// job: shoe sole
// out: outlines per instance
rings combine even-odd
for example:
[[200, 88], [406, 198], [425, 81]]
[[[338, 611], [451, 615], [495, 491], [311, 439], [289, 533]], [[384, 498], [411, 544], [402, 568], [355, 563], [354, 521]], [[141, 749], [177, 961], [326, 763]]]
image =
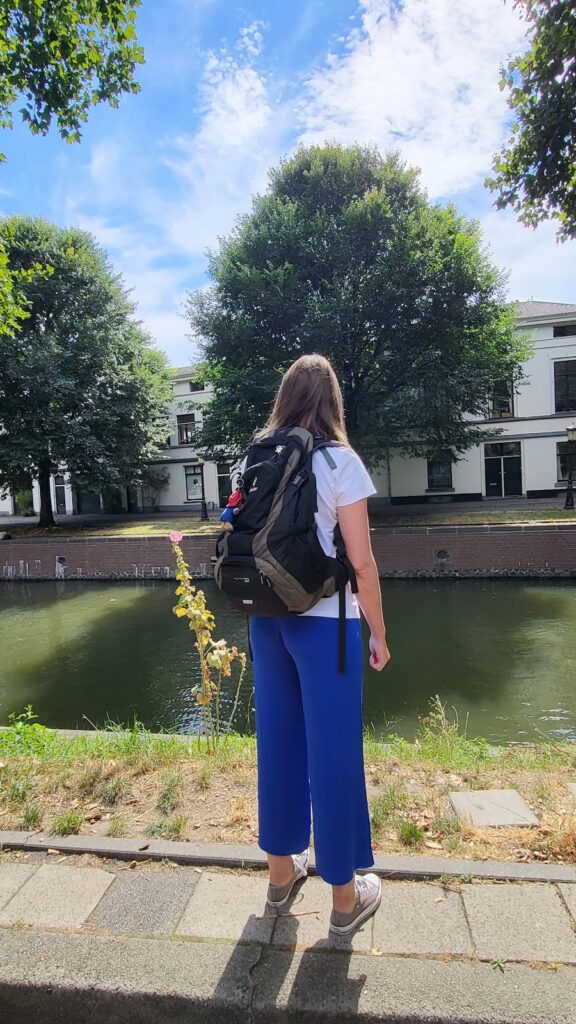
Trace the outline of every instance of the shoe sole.
[[377, 911], [381, 903], [381, 889], [376, 899], [373, 903], [368, 905], [350, 924], [343, 926], [335, 926], [330, 923], [329, 930], [330, 933], [336, 935], [348, 935], [356, 929], [365, 921]]

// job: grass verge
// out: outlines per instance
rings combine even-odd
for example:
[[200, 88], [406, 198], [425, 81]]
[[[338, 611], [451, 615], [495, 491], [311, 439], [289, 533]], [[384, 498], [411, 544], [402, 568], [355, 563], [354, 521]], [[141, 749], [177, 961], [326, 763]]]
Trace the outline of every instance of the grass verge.
[[[88, 736], [65, 737], [34, 722], [30, 708], [0, 734], [0, 827], [63, 835], [153, 836], [214, 842], [254, 842], [257, 838], [256, 780], [256, 748], [254, 738], [230, 735], [215, 753], [208, 753], [194, 737], [155, 736], [136, 723], [131, 729], [115, 728]], [[576, 744], [549, 742], [492, 748], [486, 740], [468, 737], [465, 729], [437, 698], [429, 715], [422, 718], [413, 742], [391, 733], [384, 743], [366, 731], [364, 743], [367, 785], [375, 850], [385, 853], [425, 852], [431, 855], [576, 864], [576, 802], [565, 783], [576, 778]], [[537, 815], [539, 825], [519, 828], [474, 828], [458, 820], [452, 812], [448, 794], [453, 790], [517, 788]]]

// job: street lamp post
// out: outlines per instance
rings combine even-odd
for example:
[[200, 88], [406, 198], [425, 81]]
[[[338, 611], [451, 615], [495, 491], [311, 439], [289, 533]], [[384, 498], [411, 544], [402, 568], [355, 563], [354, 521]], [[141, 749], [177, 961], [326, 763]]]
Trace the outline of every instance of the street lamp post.
[[573, 485], [574, 463], [574, 459], [573, 455], [576, 444], [576, 423], [573, 421], [567, 428], [568, 452], [568, 477], [566, 495], [564, 506], [565, 509], [574, 509], [574, 489]]

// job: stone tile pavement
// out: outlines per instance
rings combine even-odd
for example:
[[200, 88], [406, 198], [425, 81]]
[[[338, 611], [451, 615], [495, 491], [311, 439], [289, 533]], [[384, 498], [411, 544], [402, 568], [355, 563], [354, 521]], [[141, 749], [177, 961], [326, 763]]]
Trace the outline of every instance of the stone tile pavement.
[[328, 936], [330, 890], [318, 877], [310, 877], [301, 887], [289, 911], [278, 916], [265, 908], [266, 875], [262, 872], [145, 864], [30, 853], [0, 859], [0, 1019], [3, 1024], [104, 1024], [151, 1024], [155, 1021], [264, 1024], [284, 1019], [309, 1024], [317, 1022], [381, 1021], [474, 1024], [576, 1024], [576, 883], [461, 881], [384, 881], [380, 912], [349, 940]]

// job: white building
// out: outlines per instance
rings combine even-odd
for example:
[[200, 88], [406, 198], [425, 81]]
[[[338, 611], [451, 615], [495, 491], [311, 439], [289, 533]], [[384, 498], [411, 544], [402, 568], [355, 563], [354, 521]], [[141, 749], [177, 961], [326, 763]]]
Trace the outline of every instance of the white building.
[[[555, 497], [566, 485], [568, 462], [567, 426], [576, 419], [576, 305], [533, 301], [516, 303], [519, 332], [527, 333], [533, 344], [533, 354], [525, 364], [526, 382], [515, 396], [505, 383], [497, 392], [489, 418], [481, 423], [502, 428], [501, 436], [488, 443], [473, 446], [457, 463], [427, 461], [423, 458], [408, 458], [393, 452], [388, 463], [372, 474], [379, 491], [372, 505], [476, 500], [511, 497]], [[168, 512], [200, 511], [204, 501], [209, 512], [224, 506], [230, 491], [230, 463], [204, 462], [195, 445], [195, 430], [203, 424], [201, 406], [211, 399], [211, 387], [199, 379], [195, 366], [173, 369], [172, 429], [165, 448], [149, 467], [156, 478], [143, 488], [128, 488], [120, 503], [125, 511]], [[103, 510], [100, 494], [73, 491], [64, 472], [52, 478], [53, 507], [58, 514], [97, 512]], [[0, 498], [0, 514], [13, 514], [13, 498]], [[33, 488], [34, 510], [40, 507], [36, 483]]]
[[388, 464], [372, 476], [379, 492], [373, 504], [393, 504], [476, 500], [511, 497], [543, 498], [556, 496], [566, 485], [568, 466], [567, 426], [576, 419], [576, 304], [529, 301], [515, 304], [519, 331], [529, 336], [533, 346], [533, 354], [524, 365], [527, 380], [515, 396], [505, 383], [496, 394], [490, 415], [481, 425], [500, 427], [503, 433], [492, 442], [475, 445], [457, 463], [429, 462], [423, 458], [409, 458], [393, 453]]

